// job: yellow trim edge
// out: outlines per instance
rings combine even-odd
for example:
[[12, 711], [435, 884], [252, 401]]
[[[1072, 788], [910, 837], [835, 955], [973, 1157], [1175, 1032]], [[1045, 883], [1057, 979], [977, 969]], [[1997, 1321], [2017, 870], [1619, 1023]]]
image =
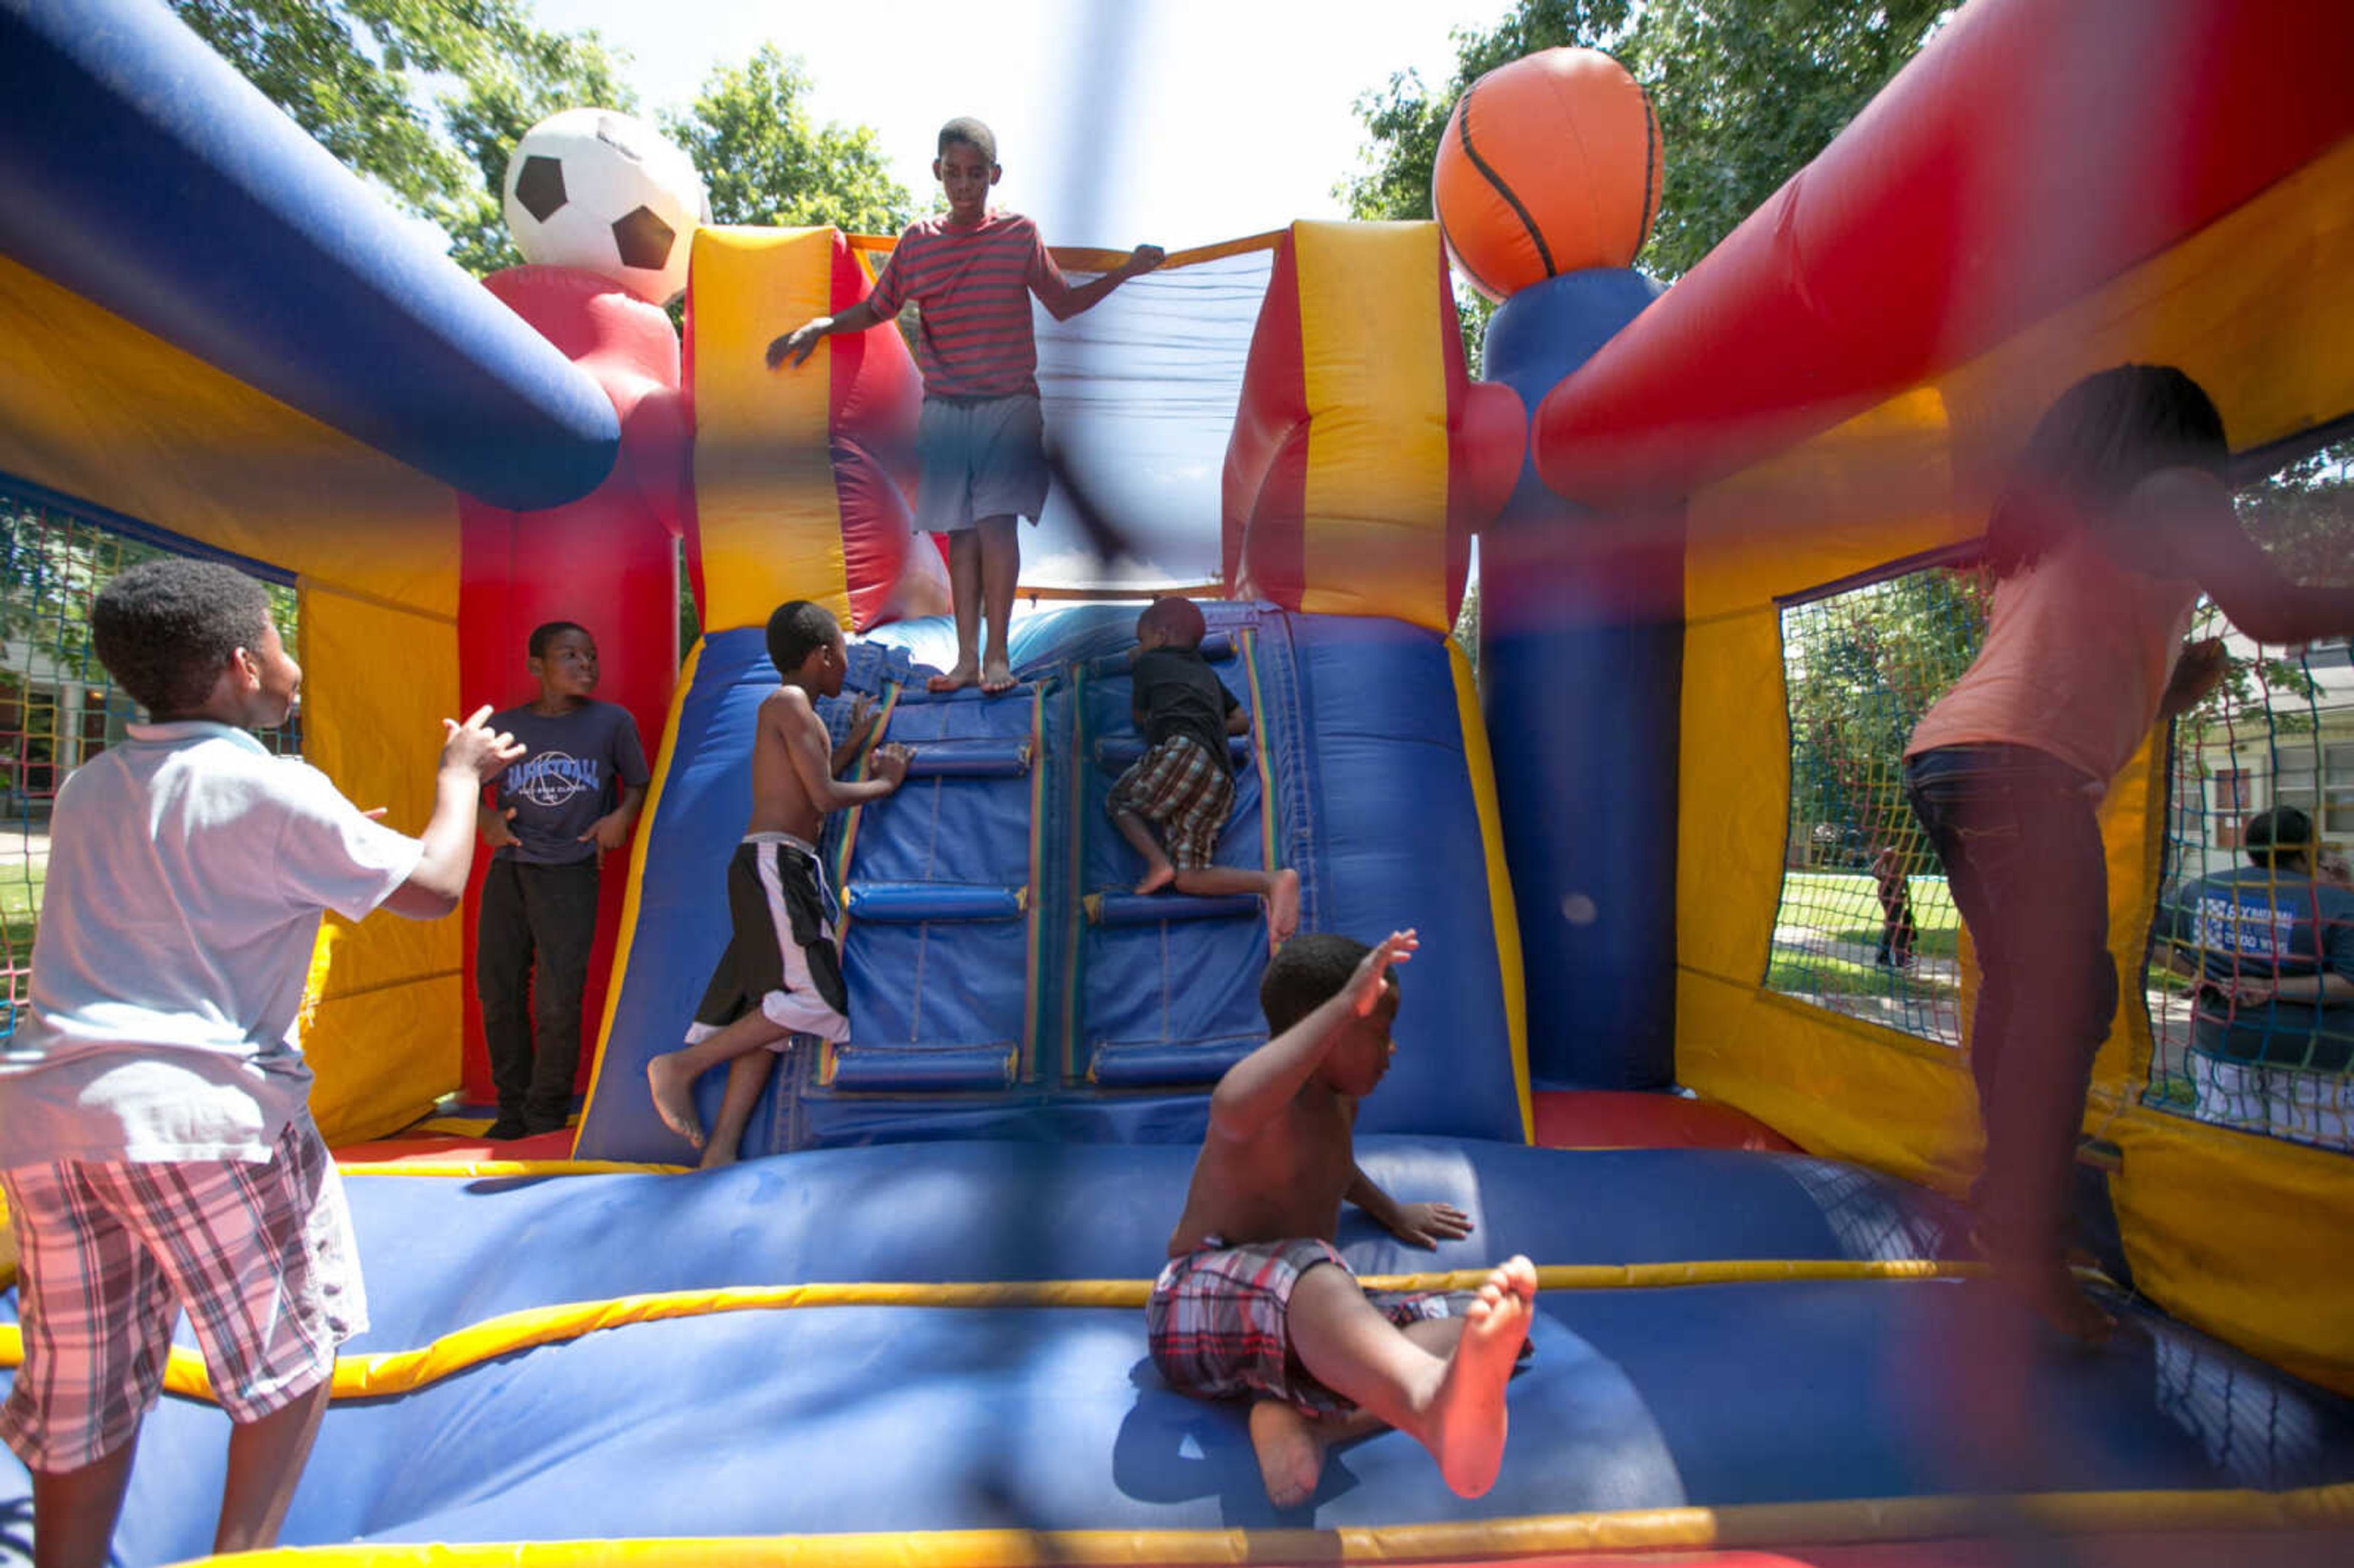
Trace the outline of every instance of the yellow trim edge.
[[[334, 1399], [379, 1397], [412, 1392], [489, 1360], [632, 1324], [733, 1313], [818, 1308], [903, 1307], [943, 1308], [1077, 1308], [1141, 1310], [1152, 1287], [1149, 1279], [1013, 1281], [822, 1283], [647, 1293], [523, 1309], [493, 1317], [439, 1337], [421, 1349], [337, 1357], [332, 1387]], [[1710, 1285], [1832, 1280], [1914, 1280], [1970, 1277], [1984, 1272], [1979, 1264], [1920, 1260], [1709, 1260], [1628, 1265], [1543, 1266], [1537, 1269], [1539, 1289], [1561, 1291], [1670, 1288]], [[1473, 1289], [1488, 1277], [1485, 1269], [1363, 1277], [1369, 1289], [1426, 1291]], [[186, 1346], [173, 1346], [163, 1383], [168, 1393], [211, 1401], [210, 1381], [200, 1354]], [[0, 1368], [22, 1364], [23, 1342], [19, 1325], [0, 1323]]]
[[1834, 1545], [2040, 1533], [2147, 1532], [2228, 1528], [2285, 1531], [2354, 1522], [2354, 1482], [2273, 1493], [2242, 1489], [2046, 1493], [2003, 1497], [1904, 1498], [1640, 1510], [1334, 1530], [946, 1531], [737, 1538], [288, 1548], [199, 1559], [224, 1568], [1049, 1568], [1057, 1564], [1222, 1564], [1408, 1562], [1587, 1552]]

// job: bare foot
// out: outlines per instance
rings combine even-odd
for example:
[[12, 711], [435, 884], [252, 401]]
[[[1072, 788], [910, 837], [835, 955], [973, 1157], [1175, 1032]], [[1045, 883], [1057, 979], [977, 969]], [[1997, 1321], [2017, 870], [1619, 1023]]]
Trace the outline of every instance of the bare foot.
[[1992, 1266], [1991, 1283], [2062, 1333], [2088, 1348], [2105, 1344], [2116, 1329], [2116, 1319], [2084, 1293], [2064, 1264], [2023, 1265], [1997, 1262]]
[[1138, 895], [1152, 894], [1172, 884], [1177, 873], [1172, 863], [1164, 858], [1148, 866], [1147, 871], [1132, 891]]
[[1300, 879], [1296, 870], [1287, 867], [1275, 874], [1272, 886], [1267, 896], [1267, 915], [1270, 954], [1298, 930], [1300, 905]]
[[1002, 657], [992, 656], [984, 662], [980, 684], [984, 695], [997, 695], [1013, 690], [1017, 683], [1005, 661]]
[[1464, 1330], [1434, 1400], [1426, 1445], [1439, 1462], [1442, 1477], [1452, 1491], [1468, 1498], [1484, 1495], [1492, 1486], [1500, 1469], [1507, 1432], [1506, 1385], [1529, 1331], [1537, 1277], [1529, 1258], [1516, 1255], [1492, 1271], [1466, 1311]]
[[1312, 1498], [1320, 1482], [1324, 1458], [1324, 1446], [1312, 1420], [1280, 1400], [1262, 1399], [1251, 1405], [1248, 1421], [1249, 1436], [1270, 1501], [1279, 1509], [1302, 1506]]
[[975, 664], [960, 661], [948, 672], [928, 677], [926, 683], [927, 690], [935, 693], [949, 693], [974, 685], [980, 678]]
[[700, 1170], [711, 1170], [731, 1165], [738, 1161], [739, 1154], [737, 1147], [723, 1140], [714, 1142], [705, 1149], [698, 1164]]
[[705, 1135], [693, 1102], [691, 1080], [684, 1079], [672, 1055], [657, 1055], [647, 1064], [647, 1075], [654, 1108], [665, 1127], [700, 1150], [705, 1146]]

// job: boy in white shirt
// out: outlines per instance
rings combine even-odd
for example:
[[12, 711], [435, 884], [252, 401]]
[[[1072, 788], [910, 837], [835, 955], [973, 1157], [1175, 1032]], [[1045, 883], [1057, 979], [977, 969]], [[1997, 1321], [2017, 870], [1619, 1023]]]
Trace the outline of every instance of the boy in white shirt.
[[94, 600], [90, 623], [97, 656], [152, 719], [71, 776], [58, 793], [28, 1012], [0, 1052], [0, 1173], [20, 1251], [24, 1360], [0, 1416], [0, 1436], [32, 1471], [36, 1535], [43, 1564], [104, 1563], [143, 1415], [158, 1395], [175, 1319], [186, 1307], [218, 1400], [233, 1421], [216, 1552], [272, 1546], [327, 1404], [337, 1344], [366, 1328], [365, 1298], [342, 1188], [310, 1115], [296, 1024], [322, 911], [437, 918], [454, 910], [468, 878], [480, 786], [521, 754], [508, 736], [486, 728], [487, 705], [462, 725], [448, 719], [432, 815], [420, 840], [389, 831], [353, 806], [313, 767], [270, 756], [247, 730], [283, 724], [301, 683], [259, 584], [222, 564], [167, 558], [125, 570]]

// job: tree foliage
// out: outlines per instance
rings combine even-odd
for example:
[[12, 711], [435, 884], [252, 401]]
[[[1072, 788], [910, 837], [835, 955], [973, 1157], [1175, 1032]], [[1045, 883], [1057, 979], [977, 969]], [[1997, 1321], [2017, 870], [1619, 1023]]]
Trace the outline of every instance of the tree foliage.
[[622, 61], [593, 32], [551, 33], [534, 26], [526, 0], [169, 0], [183, 20], [337, 158], [450, 238], [452, 257], [477, 275], [519, 261], [504, 231], [499, 199], [509, 152], [531, 123], [561, 109], [587, 104], [629, 111], [636, 101], [621, 77]]
[[893, 178], [872, 128], [813, 124], [804, 104], [811, 81], [802, 63], [769, 44], [740, 67], [716, 68], [689, 112], [663, 116], [665, 131], [686, 150], [706, 179], [714, 223], [798, 227], [830, 225], [856, 233], [895, 233], [908, 222], [913, 209], [909, 193]]
[[[183, 20], [337, 158], [449, 237], [451, 257], [478, 275], [519, 262], [501, 217], [500, 196], [510, 151], [532, 123], [562, 109], [589, 106], [634, 111], [638, 99], [625, 79], [627, 56], [610, 49], [594, 31], [552, 32], [535, 26], [528, 0], [168, 0]], [[812, 125], [804, 105], [811, 80], [801, 64], [767, 46], [743, 66], [716, 69], [690, 111], [661, 116], [666, 131], [692, 155], [709, 185], [715, 222], [837, 225], [858, 231], [891, 230], [907, 220], [910, 197], [890, 176], [870, 130]]]
[[1339, 188], [1354, 217], [1425, 219], [1431, 216], [1431, 170], [1448, 113], [1461, 92], [1489, 70], [1541, 49], [1575, 44], [1601, 49], [1622, 60], [1649, 93], [1660, 123], [1666, 169], [1659, 215], [1638, 265], [1670, 280], [1684, 272], [1819, 152], [1929, 38], [1954, 8], [1948, 0], [1893, 0], [1870, 6], [1820, 4], [1820, 0], [1519, 0], [1490, 31], [1458, 31], [1458, 71], [1435, 92], [1410, 69], [1359, 98], [1355, 111], [1368, 131], [1364, 169]]

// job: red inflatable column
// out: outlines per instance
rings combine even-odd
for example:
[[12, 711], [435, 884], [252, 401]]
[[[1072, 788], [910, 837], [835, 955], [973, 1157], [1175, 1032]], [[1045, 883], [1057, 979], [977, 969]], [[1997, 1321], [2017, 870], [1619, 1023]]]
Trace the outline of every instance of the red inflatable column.
[[[689, 437], [679, 389], [679, 339], [665, 313], [594, 274], [569, 269], [526, 266], [493, 275], [485, 286], [598, 381], [612, 399], [621, 422], [621, 449], [614, 470], [595, 491], [559, 508], [512, 514], [461, 496], [461, 688], [465, 701], [505, 707], [531, 700], [537, 689], [526, 668], [528, 633], [544, 621], [567, 619], [591, 629], [599, 647], [601, 679], [597, 696], [631, 711], [652, 763], [679, 665], [676, 548]], [[599, 935], [584, 1003], [579, 1082], [590, 1072], [627, 874], [625, 853], [610, 856], [602, 881]], [[466, 1017], [463, 1084], [469, 1100], [493, 1098], [476, 999], [474, 931], [484, 862], [480, 861], [464, 905]]]

